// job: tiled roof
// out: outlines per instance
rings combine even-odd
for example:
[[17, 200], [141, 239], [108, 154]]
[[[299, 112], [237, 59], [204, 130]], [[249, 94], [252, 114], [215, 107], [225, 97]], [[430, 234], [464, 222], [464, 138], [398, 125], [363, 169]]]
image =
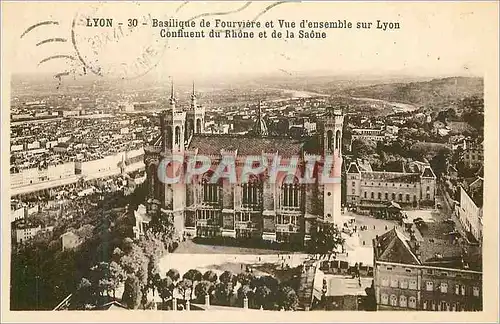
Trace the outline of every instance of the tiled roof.
[[404, 235], [394, 228], [376, 239], [376, 260], [390, 262], [416, 265], [421, 264], [417, 257], [413, 253], [408, 245], [406, 237], [402, 236]]
[[416, 248], [412, 250], [408, 239], [400, 232], [395, 228], [375, 239], [375, 256], [377, 261], [416, 265], [424, 265], [438, 267], [457, 269], [465, 269], [481, 271], [482, 265], [481, 247], [468, 245], [466, 246], [459, 243], [455, 244], [443, 240], [437, 241], [421, 241], [416, 244]]
[[219, 155], [222, 150], [238, 150], [238, 155], [260, 155], [262, 152], [271, 153], [279, 152], [283, 156], [299, 155], [303, 146], [303, 142], [290, 138], [268, 137], [237, 136], [224, 134], [225, 135], [205, 134], [194, 134], [189, 146], [189, 150], [198, 149], [198, 154]]

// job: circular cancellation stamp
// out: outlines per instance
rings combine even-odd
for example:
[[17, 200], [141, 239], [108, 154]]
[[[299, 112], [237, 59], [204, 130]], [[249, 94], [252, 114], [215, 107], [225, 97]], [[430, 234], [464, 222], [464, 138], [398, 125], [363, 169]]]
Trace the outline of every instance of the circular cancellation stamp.
[[167, 38], [161, 38], [158, 33], [152, 26], [152, 15], [141, 8], [140, 3], [129, 3], [126, 10], [116, 11], [116, 6], [112, 6], [112, 3], [97, 3], [77, 12], [73, 20], [71, 32], [72, 43], [78, 56], [86, 71], [101, 76], [117, 77], [123, 79], [133, 79], [143, 76], [155, 67], [161, 60], [167, 47]]

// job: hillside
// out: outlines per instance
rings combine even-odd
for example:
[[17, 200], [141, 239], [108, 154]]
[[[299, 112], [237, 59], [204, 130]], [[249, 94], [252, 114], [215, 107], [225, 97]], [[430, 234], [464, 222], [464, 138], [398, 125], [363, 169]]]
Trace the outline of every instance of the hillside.
[[434, 104], [447, 103], [470, 96], [476, 95], [482, 98], [484, 86], [482, 78], [460, 77], [451, 77], [440, 79], [434, 79], [430, 81], [421, 82], [399, 83], [382, 84], [363, 87], [357, 87], [342, 91], [342, 94], [354, 97], [379, 99], [396, 102], [412, 104], [420, 106], [431, 106]]

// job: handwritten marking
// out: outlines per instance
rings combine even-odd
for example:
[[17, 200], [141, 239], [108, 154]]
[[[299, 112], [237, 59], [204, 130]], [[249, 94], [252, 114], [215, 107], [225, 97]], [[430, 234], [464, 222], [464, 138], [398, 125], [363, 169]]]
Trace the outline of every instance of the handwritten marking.
[[38, 64], [39, 65], [48, 61], [55, 59], [65, 59], [76, 60], [76, 58], [70, 55], [53, 55], [55, 56], [51, 56], [40, 61]]
[[33, 25], [26, 29], [26, 31], [19, 37], [22, 38], [27, 34], [27, 33], [36, 28], [40, 26], [47, 25], [59, 25], [59, 22], [55, 21], [44, 21]]
[[252, 4], [252, 1], [250, 1], [246, 3], [241, 7], [235, 10], [223, 12], [205, 13], [197, 15], [187, 20], [188, 21], [194, 20], [198, 18], [212, 16], [226, 15], [229, 14], [237, 13], [245, 9], [250, 5]]
[[40, 42], [36, 44], [36, 46], [40, 46], [40, 45], [53, 42], [67, 42], [67, 40], [63, 38], [50, 38], [52, 39], [47, 39]]

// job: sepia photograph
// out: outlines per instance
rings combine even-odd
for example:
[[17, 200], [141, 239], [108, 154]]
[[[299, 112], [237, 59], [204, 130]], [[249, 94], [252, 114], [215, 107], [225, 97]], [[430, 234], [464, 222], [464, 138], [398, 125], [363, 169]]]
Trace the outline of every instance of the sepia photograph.
[[200, 321], [213, 321], [200, 311], [219, 312], [231, 311], [229, 321], [290, 321], [289, 312], [307, 321], [383, 321], [379, 315], [398, 311], [395, 321], [463, 320], [468, 313], [474, 321], [498, 320], [498, 2], [441, 3], [241, 2], [96, 2], [32, 3], [22, 2], [2, 3], [2, 66], [9, 69], [2, 72], [2, 309], [9, 312], [11, 322], [27, 310], [31, 321], [64, 317], [81, 310], [73, 319], [114, 309], [110, 321], [128, 321], [133, 318], [186, 321], [192, 313]]

